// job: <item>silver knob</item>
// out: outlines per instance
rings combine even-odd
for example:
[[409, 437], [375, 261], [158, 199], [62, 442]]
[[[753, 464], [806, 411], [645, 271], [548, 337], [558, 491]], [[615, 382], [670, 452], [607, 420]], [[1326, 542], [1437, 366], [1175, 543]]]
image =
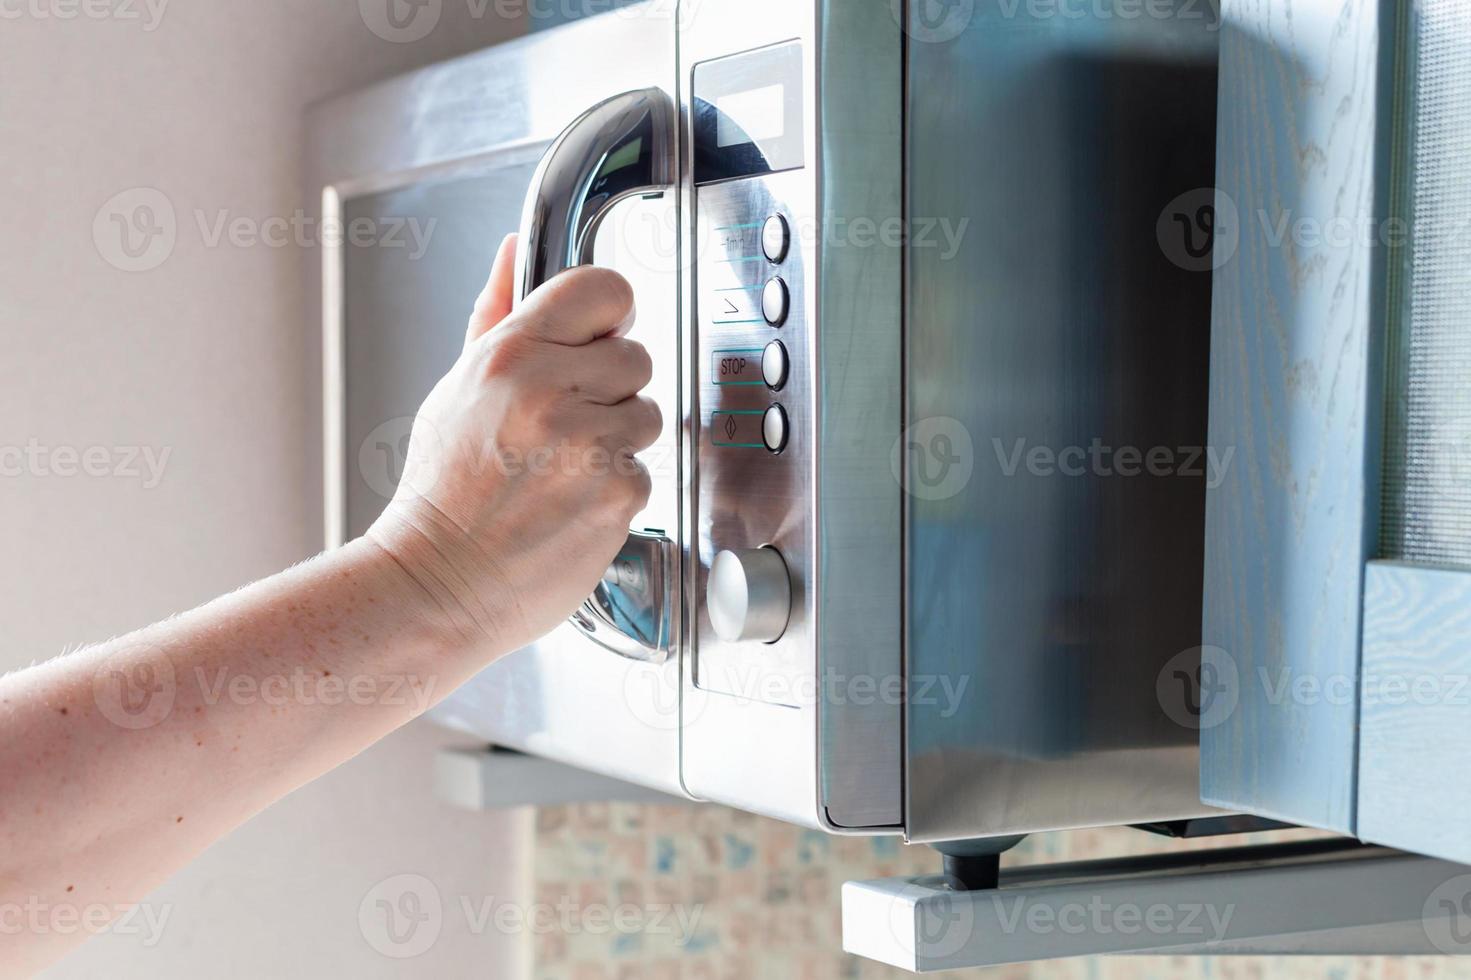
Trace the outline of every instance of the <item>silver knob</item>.
[[780, 554], [770, 547], [748, 550], [719, 552], [713, 561], [707, 583], [707, 608], [716, 636], [727, 642], [776, 642], [786, 632], [791, 613], [792, 591], [789, 571]]

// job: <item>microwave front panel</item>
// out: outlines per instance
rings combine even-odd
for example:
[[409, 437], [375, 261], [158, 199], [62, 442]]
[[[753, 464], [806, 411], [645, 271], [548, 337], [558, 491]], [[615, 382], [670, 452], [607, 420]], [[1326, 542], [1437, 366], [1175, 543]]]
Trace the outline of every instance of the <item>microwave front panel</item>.
[[[900, 24], [888, 4], [759, 1], [745, 4], [690, 4], [682, 9], [680, 77], [684, 153], [685, 315], [691, 450], [682, 772], [694, 795], [841, 833], [898, 833], [902, 827], [903, 674], [901, 652], [901, 489], [890, 462], [901, 425], [902, 89]], [[741, 617], [731, 622], [732, 582]]]
[[[691, 451], [686, 581], [687, 613], [681, 765], [686, 786], [695, 796], [819, 827], [816, 738], [813, 527], [814, 409], [811, 398], [814, 263], [803, 230], [813, 226], [816, 199], [810, 45], [814, 19], [811, 4], [759, 0], [749, 4], [684, 4], [681, 10], [680, 63], [685, 275], [684, 294]], [[733, 571], [736, 595], [713, 615], [708, 598], [712, 571], [724, 584]]]

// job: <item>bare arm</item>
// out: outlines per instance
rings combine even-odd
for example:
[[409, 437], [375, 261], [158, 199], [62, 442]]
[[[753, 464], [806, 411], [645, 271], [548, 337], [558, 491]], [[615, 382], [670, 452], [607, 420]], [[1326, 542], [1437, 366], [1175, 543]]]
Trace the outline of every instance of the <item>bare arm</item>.
[[218, 839], [279, 798], [350, 758], [436, 703], [489, 663], [552, 629], [593, 587], [622, 544], [630, 519], [647, 501], [649, 476], [631, 457], [657, 439], [658, 407], [635, 395], [650, 379], [647, 352], [621, 337], [633, 317], [631, 295], [620, 277], [600, 270], [576, 270], [548, 284], [510, 317], [512, 242], [506, 243], [472, 320], [464, 354], [421, 409], [400, 494], [366, 538], [167, 622], [0, 679], [0, 911], [0, 974], [34, 970], [58, 957], [87, 933], [27, 929], [24, 909], [105, 906], [121, 912]]

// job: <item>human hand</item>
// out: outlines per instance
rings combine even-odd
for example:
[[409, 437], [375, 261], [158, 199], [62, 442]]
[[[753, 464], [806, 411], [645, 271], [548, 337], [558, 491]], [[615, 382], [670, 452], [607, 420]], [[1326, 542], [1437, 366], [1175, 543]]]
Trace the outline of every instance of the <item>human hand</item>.
[[399, 564], [431, 602], [430, 614], [443, 614], [470, 643], [490, 642], [499, 654], [518, 649], [554, 629], [592, 592], [626, 540], [631, 519], [648, 504], [651, 476], [633, 455], [653, 445], [663, 429], [658, 403], [638, 394], [652, 379], [652, 362], [645, 348], [625, 336], [635, 317], [632, 288], [616, 271], [589, 267], [573, 269], [544, 284], [512, 314], [515, 236], [502, 243], [488, 284], [476, 304], [461, 357], [424, 402], [413, 428], [404, 476], [395, 498], [367, 535]]

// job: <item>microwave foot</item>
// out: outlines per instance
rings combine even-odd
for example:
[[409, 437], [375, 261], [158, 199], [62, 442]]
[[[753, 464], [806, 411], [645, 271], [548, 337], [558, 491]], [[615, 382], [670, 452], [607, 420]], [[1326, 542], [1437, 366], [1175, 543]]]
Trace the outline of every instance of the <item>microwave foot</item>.
[[942, 856], [944, 878], [953, 891], [976, 891], [998, 888], [1001, 855], [1025, 839], [1025, 835], [965, 841], [942, 842], [932, 845]]

